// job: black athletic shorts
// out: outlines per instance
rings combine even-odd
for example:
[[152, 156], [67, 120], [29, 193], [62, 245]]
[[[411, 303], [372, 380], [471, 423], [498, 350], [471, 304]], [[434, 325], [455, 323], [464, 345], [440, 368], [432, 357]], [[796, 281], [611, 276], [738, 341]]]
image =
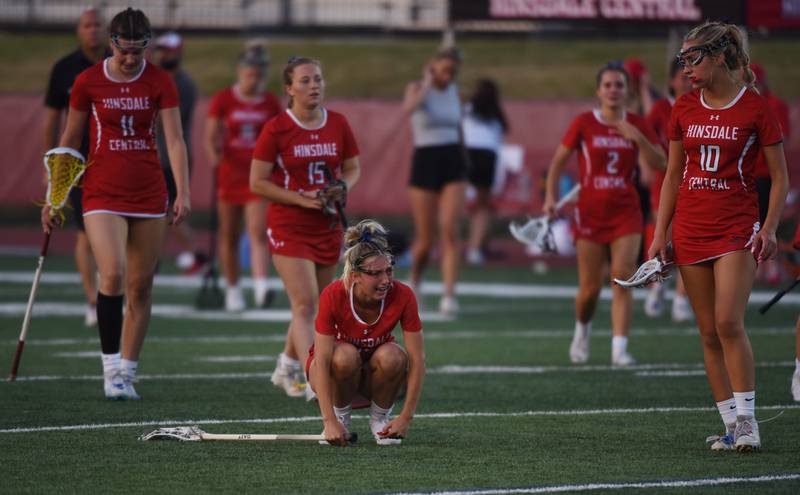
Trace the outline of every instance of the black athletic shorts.
[[76, 225], [80, 231], [85, 231], [82, 204], [82, 190], [80, 182], [69, 191], [69, 203], [72, 209], [72, 214], [74, 218]]
[[497, 155], [494, 151], [487, 149], [468, 148], [470, 163], [469, 161], [468, 178], [470, 183], [478, 188], [490, 189], [493, 185], [496, 167]]
[[413, 155], [410, 186], [438, 192], [448, 183], [466, 180], [466, 166], [460, 145], [454, 144], [453, 145], [429, 146], [416, 148]]
[[771, 177], [761, 177], [756, 179], [756, 189], [758, 194], [759, 214], [759, 219], [761, 226], [763, 226], [769, 207], [769, 199], [771, 188]]

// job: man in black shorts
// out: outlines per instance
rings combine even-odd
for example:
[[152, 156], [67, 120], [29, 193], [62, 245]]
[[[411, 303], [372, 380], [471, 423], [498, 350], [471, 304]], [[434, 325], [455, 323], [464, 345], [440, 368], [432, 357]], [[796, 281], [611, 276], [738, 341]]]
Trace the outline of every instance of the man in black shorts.
[[[77, 27], [77, 34], [80, 44], [78, 48], [58, 61], [52, 68], [45, 98], [46, 111], [43, 130], [43, 146], [45, 151], [58, 146], [63, 121], [67, 113], [71, 89], [75, 79], [82, 71], [101, 61], [107, 54], [105, 30], [99, 12], [93, 8], [88, 8], [81, 14]], [[76, 186], [70, 191], [70, 203], [78, 231], [75, 249], [75, 259], [82, 281], [88, 304], [85, 317], [85, 325], [90, 326], [96, 325], [97, 269], [84, 229], [81, 201], [81, 188]], [[89, 145], [89, 132], [87, 124], [80, 150], [84, 157], [88, 157]]]

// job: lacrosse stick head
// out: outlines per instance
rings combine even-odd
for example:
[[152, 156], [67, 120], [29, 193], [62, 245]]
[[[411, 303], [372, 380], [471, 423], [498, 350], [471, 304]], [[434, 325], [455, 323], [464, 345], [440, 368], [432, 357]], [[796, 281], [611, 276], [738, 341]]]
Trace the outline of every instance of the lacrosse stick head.
[[550, 219], [546, 216], [540, 216], [542, 217], [530, 218], [524, 223], [520, 223], [515, 221], [510, 222], [509, 229], [513, 237], [518, 241], [529, 246], [533, 246], [545, 253], [554, 253], [557, 251], [555, 242], [552, 231], [550, 227]]
[[183, 426], [181, 427], [174, 427], [160, 428], [147, 433], [142, 434], [139, 438], [140, 441], [162, 440], [185, 441], [202, 441], [202, 436], [205, 432], [197, 426]]
[[85, 159], [79, 151], [66, 147], [57, 147], [46, 152], [43, 159], [48, 179], [48, 186], [45, 201], [46, 205], [50, 207], [51, 216], [59, 215], [64, 207], [68, 198], [70, 190], [75, 186], [84, 172], [87, 166]]
[[669, 271], [672, 263], [664, 263], [657, 256], [642, 264], [630, 278], [626, 280], [614, 279], [614, 283], [626, 288], [635, 288], [644, 287], [654, 282], [661, 282], [670, 277]]

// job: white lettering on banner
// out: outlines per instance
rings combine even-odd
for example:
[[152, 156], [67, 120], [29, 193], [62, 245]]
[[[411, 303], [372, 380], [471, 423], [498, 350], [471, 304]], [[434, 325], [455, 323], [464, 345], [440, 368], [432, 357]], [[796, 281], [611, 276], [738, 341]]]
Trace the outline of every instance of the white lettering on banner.
[[616, 148], [633, 149], [633, 145], [632, 142], [620, 136], [600, 136], [596, 135], [592, 137], [592, 146], [596, 148]]
[[308, 157], [320, 157], [324, 156], [335, 157], [337, 156], [337, 143], [318, 143], [316, 144], [303, 144], [294, 146], [294, 156], [299, 158]]
[[146, 151], [152, 149], [147, 139], [111, 139], [108, 141], [109, 151]]
[[717, 190], [715, 191], [731, 190], [726, 179], [721, 179], [705, 177], [691, 177], [689, 180], [689, 190]]
[[144, 97], [110, 97], [102, 99], [104, 109], [115, 110], [148, 110], [151, 108], [150, 103], [150, 99], [149, 95]]
[[598, 190], [619, 189], [626, 189], [627, 187], [625, 179], [623, 177], [615, 176], [594, 176], [593, 179], [593, 183], [594, 189]]
[[702, 125], [693, 124], [688, 126], [685, 137], [690, 138], [714, 139], [729, 140], [734, 141], [738, 139], [738, 127], [732, 126]]
[[698, 21], [702, 19], [702, 11], [696, 4], [696, 0], [490, 0], [489, 15], [495, 18], [582, 18], [586, 19], [603, 17], [609, 19], [625, 19], [691, 21]]

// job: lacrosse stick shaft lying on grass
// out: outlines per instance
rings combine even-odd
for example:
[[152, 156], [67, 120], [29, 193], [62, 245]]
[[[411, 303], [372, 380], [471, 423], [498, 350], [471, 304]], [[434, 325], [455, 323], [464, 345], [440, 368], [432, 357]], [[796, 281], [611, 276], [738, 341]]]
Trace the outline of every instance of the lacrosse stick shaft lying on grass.
[[[175, 427], [161, 428], [142, 435], [138, 438], [143, 441], [162, 440], [195, 441], [288, 441], [311, 442], [326, 442], [325, 436], [321, 434], [211, 434], [204, 431], [197, 426], [190, 426], [186, 427]], [[357, 441], [357, 434], [350, 433], [348, 439], [349, 444], [355, 444]]]

